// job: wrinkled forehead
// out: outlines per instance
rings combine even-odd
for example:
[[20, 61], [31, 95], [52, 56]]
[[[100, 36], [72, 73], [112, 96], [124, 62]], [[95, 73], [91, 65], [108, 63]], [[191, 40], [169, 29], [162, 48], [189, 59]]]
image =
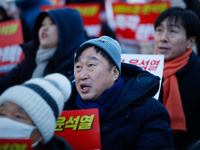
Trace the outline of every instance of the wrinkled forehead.
[[79, 59], [81, 55], [82, 57], [83, 52], [84, 52], [89, 49], [94, 49], [95, 52], [94, 45], [88, 44], [86, 44], [78, 48], [75, 54], [75, 59], [74, 60], [75, 64]]
[[96, 56], [101, 54], [99, 53], [101, 52], [97, 52], [94, 47], [94, 46], [90, 47], [89, 47], [83, 50], [77, 58], [75, 62], [75, 63], [79, 61], [80, 59], [93, 60], [97, 60]]

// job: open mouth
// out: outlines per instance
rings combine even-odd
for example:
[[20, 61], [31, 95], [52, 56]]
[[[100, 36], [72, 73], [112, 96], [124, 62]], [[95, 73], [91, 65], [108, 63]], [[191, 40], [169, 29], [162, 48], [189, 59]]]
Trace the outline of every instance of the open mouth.
[[159, 47], [160, 50], [171, 50], [169, 48], [165, 47]]
[[81, 89], [81, 92], [88, 92], [91, 86], [90, 86], [87, 84], [82, 84], [80, 85]]
[[89, 88], [88, 86], [81, 86], [81, 89], [85, 90]]
[[47, 34], [46, 33], [42, 33], [41, 37], [44, 38], [48, 37], [47, 36]]

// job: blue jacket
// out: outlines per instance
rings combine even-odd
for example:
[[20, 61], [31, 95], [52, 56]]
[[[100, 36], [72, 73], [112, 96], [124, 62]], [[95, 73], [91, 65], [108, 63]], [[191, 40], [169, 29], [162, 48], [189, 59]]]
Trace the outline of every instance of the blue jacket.
[[[152, 98], [158, 90], [159, 86], [159, 77], [153, 75], [146, 71], [144, 71], [140, 68], [136, 66], [128, 64], [122, 63], [121, 70], [121, 74], [125, 81], [125, 86], [120, 96], [115, 104], [104, 121], [100, 122], [101, 142], [102, 150], [116, 150], [120, 149], [125, 150], [132, 149], [169, 149], [173, 147], [172, 131], [170, 125], [170, 120], [168, 112], [164, 106], [156, 99]], [[75, 103], [77, 92], [74, 85], [74, 82], [72, 82], [73, 88], [72, 94], [70, 98], [65, 105], [65, 110], [76, 109], [76, 103]]]
[[37, 51], [39, 46], [38, 32], [41, 25], [42, 20], [48, 15], [50, 16], [57, 26], [58, 28], [59, 44], [54, 56], [50, 59], [48, 64], [44, 72], [44, 76], [51, 73], [58, 72], [68, 77], [73, 74], [74, 64], [73, 62], [74, 58], [74, 54], [76, 50], [85, 40], [85, 31], [82, 24], [82, 18], [77, 10], [65, 8], [66, 9], [57, 9], [44, 12], [41, 12], [36, 19], [33, 31], [33, 35], [34, 39], [27, 43], [22, 44], [21, 46], [25, 55], [24, 60], [20, 63], [12, 70], [8, 74], [2, 78], [0, 78], [0, 94], [6, 89], [11, 86], [22, 83], [27, 80], [31, 78], [33, 72], [36, 66], [35, 60]]

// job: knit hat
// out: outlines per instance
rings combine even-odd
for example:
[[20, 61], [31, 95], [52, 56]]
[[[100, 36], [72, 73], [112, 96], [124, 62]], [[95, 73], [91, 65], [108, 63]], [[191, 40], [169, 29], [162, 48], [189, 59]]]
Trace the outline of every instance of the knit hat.
[[71, 85], [69, 81], [64, 75], [58, 73], [54, 73], [48, 75], [43, 78], [33, 78], [20, 85], [16, 85], [9, 88], [5, 91], [4, 91], [0, 97], [0, 106], [3, 102], [7, 101], [12, 102], [22, 107], [32, 120], [33, 121], [40, 132], [43, 138], [43, 142], [42, 143], [44, 144], [51, 140], [54, 134], [56, 124], [56, 120], [63, 110], [64, 104], [69, 98], [71, 94]]
[[81, 47], [86, 44], [91, 44], [96, 46], [102, 49], [103, 50], [109, 55], [116, 65], [118, 69], [120, 74], [121, 74], [121, 51], [122, 51], [119, 42], [114, 39], [108, 36], [101, 36], [101, 37], [89, 40], [83, 43], [80, 47]]

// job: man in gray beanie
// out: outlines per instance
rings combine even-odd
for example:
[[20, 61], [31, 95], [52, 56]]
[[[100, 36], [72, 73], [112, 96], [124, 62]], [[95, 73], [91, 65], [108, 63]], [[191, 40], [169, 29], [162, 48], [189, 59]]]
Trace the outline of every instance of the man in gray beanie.
[[61, 113], [63, 109], [64, 104], [69, 98], [71, 94], [71, 85], [68, 79], [63, 75], [59, 73], [55, 73], [47, 75], [43, 78], [35, 78], [31, 79], [20, 85], [16, 85], [11, 87], [4, 91], [0, 97], [0, 138], [9, 139], [27, 139], [31, 138], [33, 143], [32, 147], [35, 149], [44, 150], [70, 150], [72, 149], [67, 142], [63, 139], [59, 137], [54, 135], [55, 128], [57, 119]]
[[152, 97], [157, 93], [159, 86], [159, 77], [155, 76], [148, 72], [136, 66], [129, 64], [121, 63], [121, 48], [119, 43], [115, 40], [107, 36], [102, 36], [102, 37], [90, 40], [83, 43], [76, 52], [75, 63], [75, 69], [74, 78], [70, 78], [72, 83], [72, 94], [69, 100], [65, 104], [65, 109], [68, 110], [81, 109], [98, 108], [99, 112], [100, 124], [101, 144], [102, 150], [135, 149], [169, 149], [173, 147], [172, 132], [170, 125], [170, 117], [165, 107], [157, 100]]

